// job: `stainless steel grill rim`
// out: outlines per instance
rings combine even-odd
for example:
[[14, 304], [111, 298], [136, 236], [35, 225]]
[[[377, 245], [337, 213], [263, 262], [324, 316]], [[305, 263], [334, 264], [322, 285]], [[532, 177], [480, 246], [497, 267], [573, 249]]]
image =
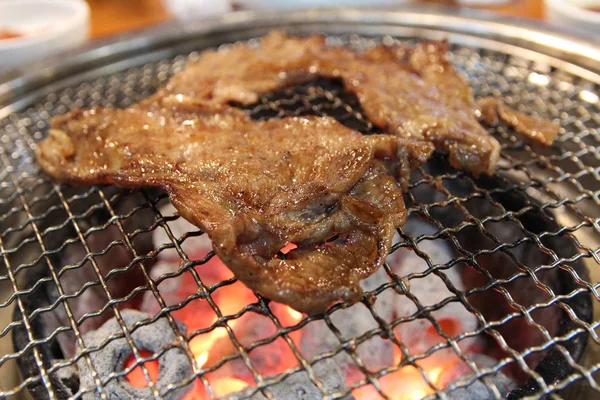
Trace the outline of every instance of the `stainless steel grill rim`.
[[[453, 60], [466, 74], [477, 95], [498, 95], [522, 110], [561, 120], [564, 130], [552, 150], [532, 148], [504, 127], [493, 132], [503, 142], [503, 161], [498, 173], [504, 186], [487, 188], [464, 173], [446, 170], [439, 175], [420, 168], [408, 194], [412, 211], [438, 226], [436, 235], [403, 236], [404, 242], [394, 248], [411, 247], [430, 265], [430, 272], [444, 280], [455, 297], [432, 307], [425, 307], [406, 289], [406, 282], [421, 277], [412, 274], [401, 280], [386, 268], [393, 280], [376, 290], [376, 294], [392, 287], [404, 291], [447, 342], [441, 346], [451, 348], [469, 363], [475, 374], [463, 386], [480, 379], [491, 386], [497, 399], [501, 394], [486, 378], [508, 364], [518, 364], [537, 385], [530, 396], [553, 395], [576, 380], [585, 380], [593, 389], [599, 389], [593, 375], [599, 366], [583, 367], [564, 346], [563, 340], [588, 336], [600, 344], [596, 331], [598, 321], [589, 322], [567, 302], [590, 293], [598, 300], [597, 284], [574, 265], [585, 258], [600, 262], [598, 241], [599, 165], [598, 71], [594, 59], [599, 49], [574, 39], [553, 36], [572, 46], [558, 55], [549, 40], [551, 33], [514, 39], [528, 28], [516, 27], [501, 37], [501, 22], [477, 21], [458, 14], [447, 17], [428, 10], [410, 10], [405, 13], [355, 11], [292, 13], [286, 16], [239, 14], [220, 21], [221, 25], [166, 27], [165, 32], [98, 48], [66, 62], [64, 70], [54, 70], [52, 75], [35, 74], [0, 85], [0, 117], [2, 176], [0, 207], [0, 250], [6, 269], [0, 279], [11, 287], [11, 295], [0, 303], [1, 308], [16, 304], [16, 321], [2, 329], [1, 336], [16, 332], [26, 338], [14, 353], [0, 357], [0, 368], [9, 360], [31, 355], [39, 372], [14, 388], [1, 388], [0, 395], [11, 396], [23, 391], [28, 384], [37, 384], [36, 394], [62, 399], [62, 384], [54, 377], [58, 371], [75, 366], [75, 358], [50, 365], [46, 348], [63, 332], [73, 331], [80, 346], [84, 347], [78, 326], [98, 313], [89, 314], [76, 321], [67, 299], [82, 294], [66, 295], [60, 284], [61, 275], [71, 269], [83, 268], [83, 261], [60, 269], [59, 253], [72, 244], [82, 243], [100, 287], [107, 293], [108, 301], [101, 311], [113, 310], [139, 363], [143, 360], [130, 335], [137, 329], [127, 330], [120, 319], [118, 305], [149, 289], [163, 308], [155, 318], [166, 317], [179, 340], [171, 345], [184, 349], [192, 359], [187, 340], [169, 313], [185, 304], [167, 308], [157, 289], [158, 282], [150, 279], [146, 264], [167, 248], [175, 248], [186, 266], [179, 273], [190, 272], [200, 288], [194, 298], [205, 298], [220, 320], [197, 335], [223, 325], [239, 353], [208, 369], [213, 371], [229, 360], [241, 357], [265, 395], [269, 397], [268, 386], [301, 369], [308, 371], [311, 382], [330, 398], [339, 398], [347, 393], [327, 393], [310, 365], [336, 354], [347, 351], [366, 377], [349, 389], [370, 383], [385, 397], [377, 378], [410, 363], [420, 370], [426, 383], [433, 384], [415, 361], [427, 357], [438, 348], [422, 354], [410, 354], [391, 328], [418, 316], [389, 323], [380, 319], [370, 303], [364, 302], [381, 326], [348, 343], [328, 316], [346, 305], [337, 305], [323, 317], [340, 342], [340, 348], [307, 361], [287, 334], [308, 324], [313, 318], [305, 319], [293, 328], [282, 328], [263, 298], [232, 316], [222, 316], [210, 295], [233, 279], [208, 288], [191, 267], [198, 263], [190, 260], [180, 246], [186, 237], [176, 238], [166, 222], [174, 217], [162, 216], [158, 207], [165, 195], [144, 190], [139, 194], [94, 187], [73, 193], [40, 175], [31, 150], [43, 136], [50, 116], [72, 108], [93, 105], [127, 106], [149, 94], [185, 64], [186, 56], [171, 56], [261, 34], [274, 25], [289, 24], [291, 31], [322, 31], [332, 35], [330, 40], [363, 47], [372, 41], [345, 32], [403, 37], [438, 37], [448, 35], [454, 43]], [[529, 242], [550, 255], [553, 262], [533, 268], [513, 259], [522, 271], [504, 281], [488, 276], [492, 283], [482, 290], [498, 289], [517, 311], [509, 317], [528, 316], [533, 310], [561, 306], [576, 327], [555, 337], [529, 317], [547, 339], [543, 346], [519, 353], [511, 349], [488, 321], [465, 299], [477, 291], [458, 292], [446, 278], [443, 271], [467, 260], [477, 265], [478, 252], [465, 255], [444, 266], [435, 265], [419, 248], [419, 242], [436, 238], [450, 239], [457, 250], [463, 247], [453, 235], [472, 225], [495, 243], [494, 252], [505, 252]], [[374, 130], [352, 103], [348, 104], [339, 87], [318, 84], [313, 95], [302, 89], [289, 90], [283, 100], [267, 96], [249, 112], [257, 116], [314, 113], [332, 113], [364, 132]], [[298, 367], [275, 379], [259, 375], [247, 353], [282, 336], [300, 363]], [[365, 369], [354, 347], [377, 335], [387, 336], [404, 352], [403, 364], [373, 373]], [[507, 220], [527, 233], [519, 218], [532, 209], [554, 215], [559, 227], [507, 243], [489, 234], [486, 224]], [[457, 342], [487, 331], [513, 356], [489, 370], [481, 370], [461, 352]], [[429, 313], [453, 300], [461, 303], [481, 320], [481, 329], [449, 338]], [[277, 327], [277, 335], [245, 347], [241, 345], [226, 322], [252, 310], [268, 316]], [[554, 347], [575, 371], [550, 385], [524, 362], [524, 356]], [[552, 300], [525, 308], [516, 303], [502, 284], [531, 278]], [[112, 298], [106, 282], [118, 273], [139, 268], [147, 284], [122, 298]], [[117, 245], [132, 250], [134, 259], [125, 267], [103, 276], [95, 260]], [[436, 181], [460, 181], [470, 186], [470, 192], [460, 197], [451, 188], [435, 186], [445, 200], [422, 204], [413, 191]], [[64, 306], [70, 324], [41, 337], [34, 327], [43, 314]], [[163, 229], [171, 241], [146, 254], [139, 254], [133, 244], [137, 237], [155, 229]], [[578, 289], [558, 293], [536, 277], [541, 272], [559, 267]], [[539, 200], [512, 212], [492, 196], [513, 189]], [[122, 238], [99, 252], [93, 252], [87, 243], [92, 233], [116, 227]], [[455, 207], [469, 219], [458, 227], [445, 227], [431, 213], [436, 207]], [[575, 245], [579, 253], [562, 257], [544, 243], [545, 237], [567, 236]], [[481, 197], [501, 210], [499, 215], [474, 216], [464, 204]], [[150, 226], [129, 233], [123, 224], [145, 209], [157, 216]], [[54, 285], [59, 295], [46, 306], [25, 304], [45, 285]], [[205, 371], [196, 365], [194, 376], [170, 386], [163, 394], [150, 385], [154, 398], [159, 398], [199, 377], [206, 385]], [[116, 204], [132, 196], [141, 197], [140, 203], [123, 213], [116, 212]], [[106, 213], [105, 220], [82, 229], [84, 222], [97, 213]], [[34, 284], [24, 287], [25, 276], [44, 270]], [[96, 387], [86, 391], [103, 390], [105, 383], [96, 375]], [[35, 255], [31, 261], [15, 259], [25, 252]], [[115, 50], [112, 55], [96, 57], [107, 49]], [[448, 398], [446, 391], [437, 391], [436, 398]], [[80, 355], [88, 362], [91, 348]], [[323, 105], [315, 109], [311, 96]], [[116, 379], [129, 371], [125, 371], [107, 379]], [[74, 398], [81, 398], [85, 391], [79, 391]], [[47, 220], [60, 221], [48, 226]], [[169, 345], [151, 359], [168, 350]]]

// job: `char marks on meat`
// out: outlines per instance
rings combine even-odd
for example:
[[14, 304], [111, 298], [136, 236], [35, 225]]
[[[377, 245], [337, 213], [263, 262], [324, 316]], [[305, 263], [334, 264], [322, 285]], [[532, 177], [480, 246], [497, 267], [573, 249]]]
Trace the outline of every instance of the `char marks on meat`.
[[[47, 172], [59, 181], [88, 184], [114, 184], [128, 188], [159, 187], [167, 190], [171, 200], [184, 218], [203, 229], [211, 238], [216, 252], [240, 280], [258, 293], [308, 313], [320, 313], [335, 300], [357, 301], [361, 294], [359, 282], [378, 269], [387, 255], [395, 228], [404, 222], [406, 214], [401, 190], [396, 183], [397, 179], [408, 176], [408, 168], [424, 161], [434, 148], [429, 143], [404, 140], [390, 135], [366, 136], [347, 128], [330, 118], [308, 117], [273, 119], [263, 122], [252, 121], [243, 111], [233, 108], [215, 109], [202, 105], [165, 98], [123, 109], [104, 109], [78, 110], [54, 119], [49, 137], [38, 148], [38, 162]], [[298, 245], [283, 258], [277, 255], [289, 242]]]

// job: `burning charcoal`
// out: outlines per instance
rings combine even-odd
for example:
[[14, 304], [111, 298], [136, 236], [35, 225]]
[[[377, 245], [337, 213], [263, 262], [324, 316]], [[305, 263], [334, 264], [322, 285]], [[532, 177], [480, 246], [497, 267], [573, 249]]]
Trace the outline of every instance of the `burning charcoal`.
[[[436, 329], [428, 319], [422, 316], [414, 320], [405, 322], [397, 326], [396, 333], [413, 354], [421, 353], [446, 340], [438, 334]], [[466, 309], [464, 305], [457, 300], [449, 302], [441, 308], [430, 313], [445, 332], [453, 338], [463, 332], [475, 330], [479, 324], [476, 317]], [[429, 272], [426, 276], [410, 279], [410, 293], [416, 297], [424, 307], [435, 305], [454, 295], [448, 288], [445, 282], [433, 272]], [[428, 268], [427, 262], [415, 252], [403, 246], [388, 257], [387, 262], [393, 272], [402, 277], [412, 274], [424, 273]], [[446, 240], [423, 240], [417, 244], [417, 248], [431, 259], [433, 265], [445, 264], [455, 257]], [[404, 228], [404, 232], [413, 237], [424, 234], [431, 234], [435, 230], [432, 225], [411, 218]], [[414, 302], [407, 300], [395, 302], [395, 312], [398, 318], [414, 316], [418, 310]], [[441, 271], [458, 291], [464, 291], [464, 285], [458, 268], [453, 267]], [[478, 342], [477, 338], [468, 338], [460, 342], [461, 348], [466, 349], [473, 346]]]
[[[446, 339], [442, 338], [428, 319], [420, 318], [399, 324], [394, 331], [413, 354], [423, 353]], [[378, 324], [364, 305], [358, 304], [348, 308], [334, 312], [331, 316], [332, 322], [346, 340], [359, 337], [369, 330], [378, 328]], [[448, 335], [453, 336], [476, 329], [478, 324], [477, 318], [456, 300], [430, 313]], [[323, 320], [307, 324], [301, 343], [301, 348], [305, 356], [312, 357], [339, 348], [340, 342]], [[374, 336], [357, 347], [357, 353], [368, 369], [378, 371], [393, 364], [395, 347], [393, 343], [378, 336]], [[374, 307], [378, 315], [386, 321], [391, 322], [398, 318], [412, 316], [418, 311], [416, 305], [408, 297], [399, 295], [391, 288], [379, 293]], [[442, 279], [430, 272], [427, 276], [410, 279], [410, 292], [419, 299], [424, 306], [431, 306], [453, 296]], [[388, 257], [387, 262], [393, 272], [401, 277], [424, 272], [428, 267], [426, 261], [408, 248], [400, 248]], [[434, 264], [444, 264], [451, 260], [454, 256], [448, 244], [442, 240], [426, 240], [418, 243], [418, 248], [430, 258]], [[431, 233], [436, 229], [432, 225], [412, 218], [405, 226], [404, 232], [411, 236]], [[361, 284], [363, 289], [372, 291], [390, 280], [383, 268]], [[457, 267], [442, 271], [459, 291], [465, 289]], [[475, 345], [480, 341], [476, 338], [470, 338], [459, 342], [463, 351]], [[345, 366], [354, 364], [351, 358], [346, 354]]]
[[[450, 391], [447, 395], [449, 400], [484, 400], [494, 398], [493, 390], [483, 382], [478, 380], [468, 386]], [[516, 388], [513, 381], [509, 379], [502, 373], [498, 373], [487, 377], [488, 381], [491, 384], [495, 385], [502, 397], [502, 398], [511, 391]]]
[[[494, 398], [492, 390], [483, 381], [478, 379], [470, 385], [447, 391], [448, 398], [454, 400], [482, 400]], [[464, 362], [460, 361], [450, 368], [446, 369], [439, 379], [438, 384], [444, 387], [466, 381], [473, 377], [474, 373], [473, 369]], [[495, 386], [503, 397], [517, 387], [516, 382], [501, 371], [486, 376], [487, 381]], [[498, 364], [497, 360], [483, 354], [469, 354], [468, 357], [480, 368], [492, 369]]]
[[[311, 382], [306, 371], [300, 371], [286, 378], [280, 382], [269, 386], [266, 389], [272, 394], [274, 399], [281, 400], [309, 400], [322, 398], [324, 394], [326, 395], [341, 392], [346, 390], [346, 384], [342, 373], [336, 362], [330, 359], [326, 359], [314, 365], [313, 370], [316, 378], [322, 383], [325, 393], [322, 393], [320, 389]], [[267, 398], [260, 392], [251, 397], [252, 400], [264, 400]], [[353, 396], [350, 394], [340, 399], [347, 400], [352, 400]]]
[[[158, 261], [151, 271], [150, 276], [155, 282], [166, 274], [178, 274], [162, 280], [158, 286], [161, 296], [168, 307], [179, 303], [187, 297], [197, 293], [199, 289], [198, 285], [191, 274], [179, 271], [182, 265], [182, 261], [176, 249], [168, 248], [158, 253]], [[203, 283], [210, 286], [234, 276], [217, 256], [213, 256], [204, 264], [195, 267]], [[180, 245], [190, 260], [203, 260], [212, 249], [212, 243], [206, 234], [199, 236], [189, 236]], [[179, 239], [189, 232], [199, 232], [197, 228], [182, 218], [166, 222], [175, 238]], [[151, 314], [157, 314], [161, 308], [154, 295], [151, 291], [144, 292], [140, 309]], [[156, 247], [172, 242], [163, 228], [159, 227], [152, 232], [152, 240]], [[168, 204], [160, 208], [160, 213], [164, 216], [173, 215], [176, 211], [172, 205]]]
[[[122, 371], [124, 362], [132, 353], [132, 348], [125, 337], [109, 341], [104, 347], [89, 354], [91, 360], [101, 380], [106, 380], [110, 374], [115, 374]], [[159, 366], [158, 380], [155, 384], [157, 390], [163, 393], [167, 385], [181, 382], [192, 374], [192, 367], [191, 362], [184, 351], [179, 348], [170, 348], [158, 358]], [[162, 318], [155, 322], [137, 328], [132, 334], [133, 341], [138, 350], [146, 350], [156, 354], [163, 347], [175, 341], [175, 334], [166, 319]], [[149, 399], [154, 398], [150, 388], [136, 388], [128, 383], [125, 376], [109, 380], [104, 387], [109, 399]], [[85, 335], [84, 340], [86, 347], [98, 346], [113, 335], [122, 335], [122, 330], [117, 319], [113, 318], [103, 324], [100, 328]], [[91, 371], [86, 360], [82, 357], [78, 362], [81, 389], [88, 389], [96, 387]], [[120, 312], [129, 330], [138, 321], [152, 318], [148, 314], [132, 310], [124, 310]], [[181, 399], [190, 388], [189, 386], [171, 392], [163, 397], [167, 400]], [[100, 399], [100, 394], [96, 392], [82, 394], [84, 400], [91, 400]]]

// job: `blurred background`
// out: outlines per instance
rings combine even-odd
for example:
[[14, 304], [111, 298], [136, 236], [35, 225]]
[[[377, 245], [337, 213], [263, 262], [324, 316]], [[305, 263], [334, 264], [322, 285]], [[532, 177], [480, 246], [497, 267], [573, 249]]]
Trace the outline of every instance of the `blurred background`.
[[133, 28], [138, 28], [162, 22], [174, 18], [194, 18], [222, 13], [234, 10], [268, 10], [326, 6], [391, 6], [398, 4], [422, 3], [461, 7], [473, 7], [492, 10], [504, 14], [540, 19], [545, 17], [544, 0], [481, 0], [477, 1], [437, 0], [423, 0], [419, 1], [401, 0], [329, 0], [297, 0], [293, 2], [269, 0], [127, 0], [89, 0], [91, 11], [91, 31], [92, 37], [101, 37]]
[[0, 71], [25, 65], [29, 62], [74, 48], [88, 41], [151, 26], [175, 19], [208, 18], [238, 10], [275, 10], [311, 7], [341, 7], [345, 6], [364, 7], [395, 7], [405, 4], [423, 4], [456, 7], [469, 7], [483, 9], [505, 15], [547, 21], [567, 29], [578, 29], [589, 35], [600, 34], [600, 0], [328, 0], [296, 0], [292, 2], [273, 0], [43, 0], [0, 0]]
[[131, 29], [145, 27], [175, 18], [194, 18], [219, 14], [235, 10], [268, 10], [326, 6], [364, 6], [368, 7], [383, 6], [392, 6], [402, 4], [418, 3], [436, 4], [445, 6], [470, 7], [492, 10], [498, 13], [536, 19], [542, 19], [546, 17], [544, 0], [420, 0], [415, 1], [407, 0], [334, 0], [327, 1], [321, 0], [297, 0], [293, 2], [270, 0], [113, 0], [88, 0], [91, 10], [91, 36], [95, 38], [109, 35]]

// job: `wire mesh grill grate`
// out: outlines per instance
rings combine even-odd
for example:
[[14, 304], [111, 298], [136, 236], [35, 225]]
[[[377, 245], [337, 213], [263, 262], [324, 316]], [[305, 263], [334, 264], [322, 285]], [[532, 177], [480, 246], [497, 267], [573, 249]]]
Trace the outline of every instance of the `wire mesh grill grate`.
[[[528, 384], [521, 394], [538, 398], [544, 395], [560, 396], [561, 390], [580, 380], [597, 391], [596, 365], [582, 365], [572, 345], [588, 336], [592, 345], [599, 344], [598, 321], [589, 322], [591, 309], [588, 299], [600, 300], [598, 282], [588, 276], [581, 262], [600, 263], [600, 104], [597, 85], [544, 64], [495, 51], [455, 45], [452, 50], [453, 63], [466, 75], [477, 96], [498, 96], [519, 110], [560, 121], [564, 131], [549, 150], [532, 147], [502, 125], [491, 131], [502, 143], [502, 159], [497, 177], [477, 179], [448, 167], [440, 154], [414, 173], [406, 198], [411, 220], [425, 221], [432, 230], [417, 235], [402, 227], [392, 253], [410, 249], [428, 265], [425, 270], [402, 275], [386, 264], [387, 281], [366, 294], [362, 303], [376, 327], [356, 337], [346, 338], [333, 317], [349, 305], [336, 305], [321, 317], [305, 317], [293, 326], [283, 326], [267, 299], [259, 298], [233, 313], [223, 312], [213, 298], [218, 291], [235, 284], [235, 278], [208, 284], [196, 271], [211, 260], [212, 254], [197, 260], [184, 251], [185, 243], [203, 234], [196, 230], [178, 236], [171, 226], [179, 217], [163, 213], [166, 194], [150, 190], [131, 192], [104, 187], [74, 188], [56, 185], [38, 170], [32, 149], [45, 135], [49, 118], [77, 107], [102, 106], [126, 107], [151, 94], [197, 53], [160, 61], [82, 82], [48, 95], [0, 121], [0, 161], [2, 165], [0, 192], [0, 284], [7, 288], [0, 299], [0, 308], [15, 307], [15, 320], [0, 327], [0, 336], [15, 335], [16, 350], [0, 356], [0, 375], [14, 360], [29, 364], [30, 375], [15, 387], [0, 387], [0, 397], [17, 397], [30, 387], [37, 395], [53, 398], [83, 398], [95, 392], [98, 398], [110, 398], [109, 386], [134, 368], [103, 377], [92, 364], [90, 355], [125, 337], [147, 380], [151, 374], [142, 362], [158, 359], [175, 347], [194, 360], [191, 374], [164, 386], [149, 384], [151, 398], [175, 398], [176, 391], [200, 378], [210, 398], [219, 397], [206, 378], [229, 362], [241, 362], [255, 382], [243, 395], [273, 397], [270, 388], [297, 371], [307, 371], [309, 381], [327, 398], [341, 398], [369, 386], [382, 398], [393, 398], [379, 380], [412, 364], [435, 398], [452, 398], [452, 391], [482, 381], [495, 399], [502, 396], [492, 377], [499, 371], [516, 370]], [[362, 115], [357, 99], [345, 94], [340, 83], [322, 80], [263, 97], [246, 111], [259, 119], [297, 115], [331, 115], [344, 124], [368, 134], [380, 133]], [[445, 349], [459, 357], [470, 369], [462, 380], [439, 388], [419, 362]], [[198, 363], [190, 348], [190, 339], [224, 328], [235, 351], [208, 368]], [[295, 366], [281, 375], [264, 375], [254, 364], [251, 352], [281, 339], [294, 356]], [[348, 356], [361, 376], [348, 387], [329, 389], [315, 369], [321, 361]], [[149, 356], [142, 355], [131, 334], [161, 319], [166, 320], [176, 338]], [[338, 345], [311, 358], [292, 336], [323, 319]], [[229, 324], [251, 312], [267, 316], [276, 333], [250, 344], [243, 344]], [[388, 341], [403, 355], [397, 363], [382, 369], [370, 370], [360, 353], [361, 346], [375, 337]], [[397, 333], [397, 328], [418, 320], [425, 321], [443, 340], [434, 346], [414, 353]], [[181, 329], [173, 313], [198, 300], [217, 318], [210, 326], [190, 332]], [[477, 319], [477, 329], [449, 334], [435, 313], [449, 305], [459, 305]], [[188, 273], [197, 286], [195, 293], [170, 306], [158, 286]], [[370, 300], [392, 293], [409, 299], [416, 312], [387, 319]], [[482, 367], [461, 346], [471, 338], [486, 338], [500, 355], [494, 366]], [[149, 292], [160, 307], [156, 316], [130, 326], [123, 321], [123, 310], [136, 304]], [[121, 329], [94, 347], [86, 346], [82, 330], [115, 316]], [[432, 304], [410, 290], [431, 275], [442, 281], [450, 295]], [[557, 356], [562, 364], [570, 366], [553, 381], [534, 367], [531, 360]], [[182, 262], [177, 271], [153, 278], [150, 270], [165, 252], [175, 252]], [[427, 250], [432, 242], [444, 242], [455, 256], [441, 263]], [[82, 388], [72, 373], [82, 361], [88, 365], [94, 385]], [[474, 284], [462, 291], [448, 275], [458, 270], [468, 271]], [[520, 348], [509, 333], [514, 329], [523, 329], [538, 340]], [[369, 46], [373, 40], [354, 36], [330, 39], [356, 46]], [[506, 305], [504, 313], [486, 309], [483, 298], [490, 297]], [[542, 315], [561, 315], [560, 327], [548, 328]], [[129, 278], [137, 283], [123, 291], [116, 283]], [[63, 350], [69, 341], [78, 351], [67, 357]], [[93, 310], [80, 310], [84, 301], [101, 305]], [[151, 243], [150, 236], [160, 230], [163, 243]]]

